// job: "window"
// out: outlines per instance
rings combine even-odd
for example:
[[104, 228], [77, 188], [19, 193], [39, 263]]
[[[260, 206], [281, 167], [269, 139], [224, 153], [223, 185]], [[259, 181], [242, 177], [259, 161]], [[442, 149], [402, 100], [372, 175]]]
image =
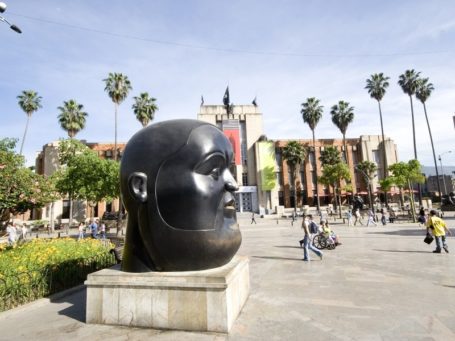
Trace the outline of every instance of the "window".
[[246, 173], [242, 173], [242, 182], [243, 186], [248, 186], [248, 174]]
[[280, 186], [284, 186], [283, 182], [282, 173], [283, 172], [276, 172], [277, 180], [277, 181]]
[[284, 193], [283, 191], [279, 191], [278, 194], [279, 204], [280, 206], [284, 206]]

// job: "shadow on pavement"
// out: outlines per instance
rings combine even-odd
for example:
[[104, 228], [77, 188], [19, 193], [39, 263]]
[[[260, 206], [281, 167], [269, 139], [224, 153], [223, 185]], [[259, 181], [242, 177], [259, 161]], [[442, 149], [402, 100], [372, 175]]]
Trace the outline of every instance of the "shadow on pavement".
[[297, 246], [281, 245], [277, 245], [279, 246], [275, 246], [273, 247], [280, 248], [294, 248], [301, 249], [301, 247]]
[[[253, 258], [267, 259], [276, 260], [287, 260], [298, 261], [302, 261], [302, 259], [300, 258], [291, 258], [281, 257], [263, 256], [250, 256]], [[303, 258], [303, 255], [302, 256]]]
[[425, 228], [422, 228], [418, 229], [406, 229], [391, 231], [383, 231], [367, 232], [367, 234], [379, 234], [390, 235], [409, 236], [422, 236], [424, 237], [426, 233], [426, 229]]
[[81, 322], [86, 323], [86, 288], [84, 288], [67, 296], [56, 299], [51, 299], [51, 303], [63, 303], [65, 302], [71, 304], [71, 306], [61, 310], [57, 313], [60, 315], [63, 315]]
[[431, 251], [426, 251], [408, 250], [394, 250], [376, 249], [372, 249], [372, 251], [385, 252], [402, 253], [431, 253]]

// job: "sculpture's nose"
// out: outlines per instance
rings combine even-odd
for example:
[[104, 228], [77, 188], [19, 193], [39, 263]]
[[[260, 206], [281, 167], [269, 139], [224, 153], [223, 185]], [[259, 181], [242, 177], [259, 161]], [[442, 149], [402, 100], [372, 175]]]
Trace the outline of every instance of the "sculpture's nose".
[[238, 190], [238, 185], [234, 178], [229, 170], [226, 169], [223, 175], [225, 185], [225, 189], [230, 192], [234, 192], [234, 191]]

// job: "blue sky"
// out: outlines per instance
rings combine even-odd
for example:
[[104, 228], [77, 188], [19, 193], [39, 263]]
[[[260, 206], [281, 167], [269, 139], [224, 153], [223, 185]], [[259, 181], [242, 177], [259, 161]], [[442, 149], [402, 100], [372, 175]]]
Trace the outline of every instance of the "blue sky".
[[[366, 79], [373, 73], [382, 72], [390, 77], [390, 86], [382, 103], [385, 134], [397, 142], [400, 161], [413, 159], [413, 150], [409, 99], [397, 85], [399, 75], [407, 69], [421, 71], [436, 87], [427, 104], [437, 154], [454, 151], [443, 155], [443, 165], [455, 165], [454, 124], [452, 117], [455, 111], [455, 1], [343, 1], [175, 0], [126, 1], [108, 0], [63, 1], [53, 0], [10, 0], [4, 16], [22, 29], [23, 34], [19, 35], [0, 22], [0, 137], [22, 137], [27, 117], [17, 105], [17, 97], [22, 90], [33, 89], [43, 97], [42, 108], [32, 116], [24, 150], [28, 164], [33, 164], [36, 153], [46, 143], [67, 136], [57, 122], [58, 109], [64, 100], [75, 99], [89, 113], [86, 128], [76, 136], [91, 142], [114, 142], [114, 105], [104, 91], [103, 79], [111, 72], [120, 72], [129, 76], [133, 89], [119, 110], [119, 141], [127, 141], [141, 126], [132, 113], [133, 96], [145, 91], [157, 99], [159, 108], [154, 122], [177, 118], [196, 118], [202, 94], [206, 104], [220, 104], [227, 84], [230, 88], [231, 101], [235, 104], [250, 104], [255, 96], [263, 114], [265, 135], [274, 139], [311, 138], [311, 130], [301, 121], [300, 106], [308, 97], [319, 97], [325, 110], [323, 117], [316, 129], [316, 136], [322, 138], [339, 138], [341, 134], [331, 121], [330, 108], [340, 100], [348, 101], [355, 109], [355, 120], [348, 128], [347, 137], [357, 137], [363, 134], [381, 134], [377, 104], [364, 89]], [[418, 158], [425, 165], [433, 165], [429, 136], [420, 102], [414, 102], [417, 131]]]

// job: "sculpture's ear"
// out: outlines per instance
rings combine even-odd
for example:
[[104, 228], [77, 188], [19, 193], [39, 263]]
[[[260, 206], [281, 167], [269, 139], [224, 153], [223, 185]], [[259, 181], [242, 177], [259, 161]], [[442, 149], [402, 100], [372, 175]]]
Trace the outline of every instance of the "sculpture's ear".
[[133, 197], [135, 199], [139, 202], [144, 204], [147, 200], [147, 175], [141, 172], [134, 172], [129, 176], [128, 181], [128, 186], [130, 193]]

